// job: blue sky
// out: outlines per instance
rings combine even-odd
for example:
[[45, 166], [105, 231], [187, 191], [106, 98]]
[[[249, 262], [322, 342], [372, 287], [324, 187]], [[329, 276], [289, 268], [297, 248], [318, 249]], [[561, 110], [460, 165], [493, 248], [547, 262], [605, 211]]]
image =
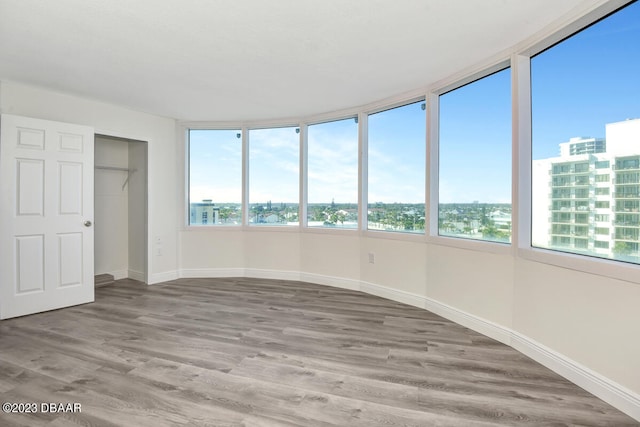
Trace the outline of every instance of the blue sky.
[[357, 204], [358, 200], [358, 125], [353, 117], [347, 119], [312, 125], [308, 127], [308, 203], [327, 203], [333, 200], [337, 203], [350, 203]]
[[[532, 63], [533, 159], [558, 156], [558, 144], [577, 136], [605, 137], [605, 124], [640, 117], [640, 3], [634, 3], [622, 13], [613, 15], [534, 57]], [[511, 203], [511, 133], [510, 70], [507, 69], [440, 96], [440, 199], [441, 203], [468, 202]], [[424, 203], [425, 115], [420, 102], [369, 116], [369, 203], [384, 202]], [[353, 118], [309, 127], [309, 202], [355, 202], [357, 197], [357, 129]], [[250, 131], [250, 202], [298, 203], [298, 134], [291, 128]], [[191, 201], [210, 198], [219, 203], [240, 201], [241, 140], [235, 137], [239, 131], [191, 132]]]
[[632, 118], [640, 118], [640, 3], [633, 3], [621, 13], [614, 14], [574, 36], [532, 58], [532, 87], [533, 159], [556, 157], [559, 153], [558, 144], [576, 136], [595, 137], [605, 137], [605, 124]]
[[242, 171], [242, 139], [236, 137], [240, 130], [190, 130], [190, 202], [199, 202], [205, 199], [211, 199], [216, 203], [241, 203]]
[[368, 185], [369, 204], [378, 202], [389, 203], [399, 202], [404, 203], [425, 203], [425, 178], [424, 174], [426, 154], [426, 111], [421, 108], [424, 101], [414, 103], [370, 115], [368, 119], [369, 124], [368, 131]]
[[439, 102], [440, 118], [439, 194], [441, 203], [469, 203], [475, 201], [491, 203], [510, 203], [511, 197], [511, 76], [510, 69], [506, 69], [440, 96]]

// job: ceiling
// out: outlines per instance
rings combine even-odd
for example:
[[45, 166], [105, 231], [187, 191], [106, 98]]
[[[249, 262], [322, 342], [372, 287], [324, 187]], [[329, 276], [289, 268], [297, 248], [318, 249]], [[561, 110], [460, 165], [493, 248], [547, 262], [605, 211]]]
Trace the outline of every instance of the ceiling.
[[567, 16], [600, 2], [593, 0], [274, 0], [0, 0], [0, 79], [39, 86], [181, 120], [232, 121], [272, 120], [315, 115], [364, 105], [426, 87], [504, 51]]

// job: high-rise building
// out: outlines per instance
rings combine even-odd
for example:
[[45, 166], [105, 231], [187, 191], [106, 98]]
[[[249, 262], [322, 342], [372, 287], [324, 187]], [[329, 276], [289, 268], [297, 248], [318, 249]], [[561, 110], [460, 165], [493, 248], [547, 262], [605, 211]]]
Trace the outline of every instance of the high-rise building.
[[[568, 142], [560, 143], [560, 156], [534, 161], [532, 174], [533, 188], [532, 242], [535, 246], [563, 250], [608, 258], [638, 261], [640, 241], [640, 118], [606, 125], [606, 138], [571, 138]], [[548, 210], [540, 209], [547, 204]]]
[[220, 208], [215, 205], [210, 198], [201, 202], [191, 203], [190, 206], [190, 225], [197, 225], [220, 224]]

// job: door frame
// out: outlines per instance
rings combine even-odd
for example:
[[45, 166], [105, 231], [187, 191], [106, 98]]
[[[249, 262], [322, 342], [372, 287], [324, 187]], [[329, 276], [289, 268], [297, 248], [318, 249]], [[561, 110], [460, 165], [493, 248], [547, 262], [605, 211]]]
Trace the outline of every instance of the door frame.
[[[94, 131], [94, 139], [100, 136], [120, 140], [127, 143], [131, 142], [134, 143], [146, 144], [145, 172], [144, 217], [145, 224], [144, 231], [145, 236], [144, 241], [145, 241], [144, 278], [144, 283], [148, 285], [149, 283], [151, 267], [150, 265], [152, 257], [150, 252], [152, 247], [150, 239], [151, 234], [150, 231], [149, 204], [149, 160], [151, 148], [151, 144], [149, 142], [149, 138], [144, 137], [132, 136], [129, 134], [123, 134], [96, 128]], [[95, 202], [95, 194], [94, 196], [94, 204]]]

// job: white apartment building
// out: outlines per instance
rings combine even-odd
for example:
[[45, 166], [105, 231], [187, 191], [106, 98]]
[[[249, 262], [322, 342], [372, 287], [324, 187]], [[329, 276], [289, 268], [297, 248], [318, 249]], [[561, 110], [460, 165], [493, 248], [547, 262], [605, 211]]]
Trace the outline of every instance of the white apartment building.
[[532, 170], [532, 242], [534, 246], [563, 250], [609, 258], [638, 261], [640, 238], [640, 118], [607, 124], [604, 138], [571, 138], [568, 142], [560, 143], [560, 157], [534, 160]]
[[213, 203], [212, 200], [207, 199], [201, 202], [191, 203], [190, 206], [190, 225], [206, 225], [219, 224], [220, 220], [219, 216], [220, 208]]

